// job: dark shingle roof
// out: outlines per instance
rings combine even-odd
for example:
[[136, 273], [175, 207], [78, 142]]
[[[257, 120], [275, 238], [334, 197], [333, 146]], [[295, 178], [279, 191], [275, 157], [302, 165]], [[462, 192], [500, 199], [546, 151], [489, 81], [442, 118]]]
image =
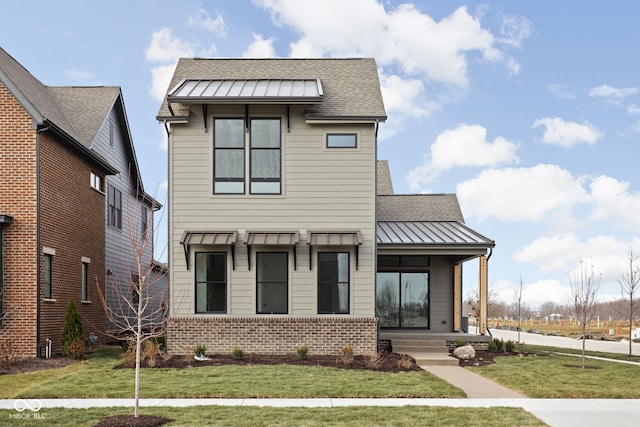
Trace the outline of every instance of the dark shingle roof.
[[[320, 79], [324, 93], [322, 102], [317, 105], [310, 105], [307, 118], [332, 119], [364, 119], [385, 121], [386, 117], [380, 89], [380, 85], [375, 60], [370, 58], [330, 59], [296, 59], [286, 58], [256, 59], [182, 58], [178, 62], [167, 93], [185, 79], [316, 79]], [[158, 120], [171, 119], [172, 115], [168, 108], [166, 95], [157, 116]]]
[[464, 218], [455, 194], [423, 194], [419, 195], [378, 195], [376, 203], [378, 221], [456, 221], [464, 224]]
[[387, 160], [377, 160], [377, 195], [393, 195], [394, 193], [392, 181], [389, 166]]

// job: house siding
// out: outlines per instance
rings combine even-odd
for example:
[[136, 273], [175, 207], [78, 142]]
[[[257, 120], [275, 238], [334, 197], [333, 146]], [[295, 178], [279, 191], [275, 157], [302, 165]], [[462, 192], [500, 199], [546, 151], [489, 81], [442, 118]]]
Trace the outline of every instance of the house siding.
[[453, 329], [453, 266], [449, 260], [445, 257], [431, 256], [430, 281], [430, 330], [433, 332], [451, 332]]
[[[310, 125], [305, 122], [304, 107], [291, 106], [288, 124], [285, 106], [251, 106], [249, 117], [280, 117], [282, 125], [282, 195], [213, 195], [213, 154], [212, 117], [244, 117], [244, 108], [240, 106], [210, 107], [206, 133], [200, 108], [192, 108], [189, 124], [172, 124], [169, 148], [170, 190], [170, 256], [172, 289], [171, 304], [173, 318], [195, 316], [194, 269], [192, 264], [187, 270], [184, 252], [179, 240], [185, 230], [234, 230], [239, 232], [235, 250], [235, 271], [229, 267], [227, 313], [231, 316], [256, 316], [256, 306], [255, 251], [260, 250], [288, 250], [290, 254], [289, 316], [317, 316], [317, 270], [317, 251], [349, 251], [351, 260], [350, 289], [350, 314], [344, 317], [374, 317], [375, 247], [375, 138], [373, 125]], [[293, 256], [291, 248], [252, 247], [250, 271], [244, 239], [246, 231], [281, 230], [299, 231], [301, 240], [297, 247], [297, 270], [293, 270]], [[306, 241], [306, 232], [315, 230], [359, 230], [362, 234], [363, 244], [359, 248], [358, 270], [353, 247], [314, 247], [311, 270], [309, 263], [309, 247]], [[358, 134], [358, 149], [325, 149], [325, 135], [327, 131], [338, 133], [353, 132]], [[223, 247], [192, 246], [191, 264], [196, 252], [229, 250]]]
[[[43, 256], [44, 248], [49, 248], [55, 251], [52, 262], [52, 292], [51, 299], [44, 299], [44, 282], [41, 275], [40, 285], [41, 301], [40, 345], [45, 346], [47, 338], [51, 340], [54, 354], [61, 352], [61, 338], [67, 313], [67, 305], [73, 298], [82, 319], [85, 337], [92, 332], [97, 336], [101, 336], [103, 331], [104, 310], [100, 300], [97, 285], [104, 293], [104, 244], [105, 240], [104, 221], [104, 195], [90, 187], [91, 167], [65, 144], [58, 141], [43, 133], [40, 138], [41, 174], [41, 249], [40, 268], [43, 269]], [[82, 301], [82, 259], [89, 260], [89, 275], [88, 300]]]
[[37, 288], [37, 275], [38, 255], [36, 239], [37, 233], [37, 183], [36, 132], [33, 128], [31, 117], [4, 85], [0, 82], [0, 170], [12, 173], [0, 173], [0, 213], [13, 216], [13, 223], [4, 228], [4, 282], [3, 309], [7, 314], [0, 331], [0, 341], [10, 345], [15, 353], [27, 357], [37, 355], [36, 336]]

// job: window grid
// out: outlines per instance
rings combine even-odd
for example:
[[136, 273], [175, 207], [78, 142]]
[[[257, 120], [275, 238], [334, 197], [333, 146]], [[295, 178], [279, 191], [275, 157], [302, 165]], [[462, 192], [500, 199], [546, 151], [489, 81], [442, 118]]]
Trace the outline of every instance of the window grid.
[[120, 229], [122, 228], [122, 195], [121, 191], [117, 189], [113, 186], [109, 186], [109, 226]]
[[195, 282], [196, 290], [195, 313], [212, 313], [225, 314], [227, 310], [227, 255], [225, 252], [196, 252], [195, 261]]
[[214, 119], [214, 164], [213, 173], [214, 177], [213, 190], [214, 194], [245, 194], [245, 138], [244, 119], [232, 118], [230, 119]]

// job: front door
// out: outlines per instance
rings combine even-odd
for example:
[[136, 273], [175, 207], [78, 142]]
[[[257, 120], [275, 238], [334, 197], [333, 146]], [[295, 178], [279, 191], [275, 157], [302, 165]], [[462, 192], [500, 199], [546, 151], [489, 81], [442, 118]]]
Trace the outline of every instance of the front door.
[[425, 329], [429, 328], [428, 272], [377, 272], [376, 306], [381, 328], [420, 328]]

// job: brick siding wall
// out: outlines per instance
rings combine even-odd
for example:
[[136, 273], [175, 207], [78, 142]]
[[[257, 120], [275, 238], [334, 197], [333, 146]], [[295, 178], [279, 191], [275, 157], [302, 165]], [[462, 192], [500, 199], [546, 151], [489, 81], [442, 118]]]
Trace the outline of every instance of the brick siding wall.
[[36, 322], [37, 300], [36, 293], [37, 271], [37, 247], [36, 238], [37, 232], [36, 205], [37, 197], [36, 174], [36, 133], [32, 126], [32, 119], [4, 85], [0, 84], [0, 213], [13, 216], [13, 223], [4, 228], [4, 283], [3, 308], [7, 315], [0, 331], [0, 340], [10, 343], [15, 353], [21, 357], [36, 356]]
[[[52, 301], [42, 299], [41, 305], [41, 345], [47, 338], [52, 340], [54, 353], [61, 352], [61, 337], [65, 323], [69, 300], [73, 299], [83, 321], [83, 329], [86, 337], [91, 332], [99, 336], [104, 329], [104, 310], [97, 289], [98, 284], [104, 292], [105, 272], [105, 195], [90, 187], [90, 174], [92, 170], [85, 160], [72, 151], [66, 143], [60, 143], [44, 132], [41, 137], [41, 245], [56, 250], [52, 262]], [[88, 302], [82, 302], [82, 257], [90, 259], [89, 270]], [[44, 295], [44, 283], [41, 279], [41, 295]], [[43, 267], [43, 257], [40, 262]]]
[[325, 355], [338, 355], [342, 346], [351, 344], [355, 354], [367, 355], [376, 353], [377, 347], [377, 319], [365, 317], [320, 317], [316, 318], [282, 317], [233, 317], [203, 317], [169, 318], [167, 324], [167, 349], [170, 354], [193, 354], [193, 347], [198, 344], [206, 344], [208, 354], [231, 354], [233, 346], [238, 346], [247, 354], [295, 354], [298, 347], [305, 345], [309, 347], [310, 354]]

